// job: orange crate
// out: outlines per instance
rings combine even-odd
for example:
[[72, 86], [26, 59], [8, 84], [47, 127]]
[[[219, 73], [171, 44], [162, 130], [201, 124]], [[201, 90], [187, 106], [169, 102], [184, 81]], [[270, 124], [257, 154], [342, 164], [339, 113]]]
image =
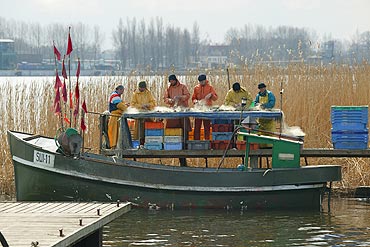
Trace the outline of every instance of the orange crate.
[[[225, 150], [227, 147], [229, 143], [229, 141], [219, 140], [217, 141], [211, 141], [211, 148], [217, 150]], [[227, 148], [230, 149], [231, 149], [233, 145], [232, 144], [234, 143], [230, 143], [229, 147]]]
[[[194, 128], [192, 128], [192, 130], [188, 132], [189, 140], [194, 140]], [[200, 135], [200, 140], [205, 140], [204, 137], [204, 128], [201, 128]], [[210, 129], [210, 139], [212, 139], [212, 126]], [[193, 139], [190, 139], [191, 138]]]
[[164, 127], [164, 126], [163, 122], [145, 122], [145, 129], [163, 129]]

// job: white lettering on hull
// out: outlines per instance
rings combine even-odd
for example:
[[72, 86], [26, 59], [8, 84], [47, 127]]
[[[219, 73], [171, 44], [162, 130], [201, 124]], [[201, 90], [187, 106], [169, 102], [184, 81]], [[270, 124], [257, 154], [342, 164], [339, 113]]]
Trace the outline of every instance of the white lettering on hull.
[[55, 155], [34, 150], [34, 157], [33, 162], [37, 164], [44, 165], [50, 167], [54, 167], [54, 165]]

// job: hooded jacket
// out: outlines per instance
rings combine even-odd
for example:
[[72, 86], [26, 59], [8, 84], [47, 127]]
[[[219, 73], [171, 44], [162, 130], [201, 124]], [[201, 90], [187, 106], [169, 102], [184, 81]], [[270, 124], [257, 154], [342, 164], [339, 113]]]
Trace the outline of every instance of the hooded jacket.
[[135, 108], [138, 109], [146, 109], [142, 107], [144, 106], [142, 105], [148, 105], [147, 110], [153, 110], [156, 104], [156, 102], [151, 92], [147, 89], [141, 92], [138, 88], [134, 93], [131, 100], [130, 106]]
[[214, 88], [210, 85], [209, 84], [208, 80], [207, 80], [205, 85], [203, 85], [199, 84], [195, 86], [194, 91], [192, 97], [192, 102], [194, 103], [197, 101], [205, 99], [206, 96], [211, 93], [212, 94], [211, 98], [210, 98], [205, 102], [207, 106], [212, 106], [212, 101], [216, 101], [218, 98], [218, 96]]

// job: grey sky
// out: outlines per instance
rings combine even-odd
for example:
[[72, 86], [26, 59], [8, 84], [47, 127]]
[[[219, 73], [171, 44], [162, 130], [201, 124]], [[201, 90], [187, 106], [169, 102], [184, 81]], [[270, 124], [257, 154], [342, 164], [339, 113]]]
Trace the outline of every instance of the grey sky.
[[266, 27], [275, 27], [281, 25], [287, 25], [297, 27], [305, 27], [311, 30], [315, 30], [319, 35], [330, 34], [332, 38], [346, 39], [350, 40], [357, 31], [362, 32], [370, 30], [370, 0], [221, 0], [108, 0], [1, 0], [0, 14], [2, 18], [31, 22], [37, 22], [43, 25], [56, 22], [65, 24], [66, 28], [70, 23], [82, 22], [91, 25], [99, 25], [106, 36], [105, 41], [107, 46], [111, 41], [111, 32], [117, 25], [120, 18], [124, 20], [135, 17], [139, 21], [144, 18], [149, 23], [150, 18], [159, 16], [163, 18], [163, 23], [172, 25], [176, 27], [187, 28], [190, 32], [195, 21], [199, 24], [202, 39], [207, 38], [219, 43], [223, 42], [226, 31], [231, 27], [240, 28], [246, 24], [257, 25], [262, 25]]

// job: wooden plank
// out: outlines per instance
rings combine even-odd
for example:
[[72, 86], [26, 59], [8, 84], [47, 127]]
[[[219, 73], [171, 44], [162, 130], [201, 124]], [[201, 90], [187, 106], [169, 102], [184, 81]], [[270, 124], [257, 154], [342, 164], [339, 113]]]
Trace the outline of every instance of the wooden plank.
[[15, 202], [16, 203], [10, 202], [4, 202], [6, 203], [2, 203], [0, 207], [0, 212], [3, 212], [9, 209], [10, 208], [14, 207], [14, 206], [22, 203], [17, 202], [19, 203]]
[[[0, 211], [0, 229], [6, 240], [10, 246], [15, 247], [31, 246], [31, 243], [37, 241], [39, 247], [54, 246], [69, 246], [75, 243], [99, 229], [104, 225], [116, 218], [129, 211], [131, 207], [131, 203], [121, 203], [119, 208], [116, 203], [43, 203], [21, 202], [15, 203], [0, 203], [0, 209], [6, 208], [7, 210]], [[101, 215], [96, 215], [97, 208], [101, 209]], [[60, 236], [60, 230], [62, 230], [63, 236]], [[82, 221], [82, 226], [80, 226], [80, 218]]]

